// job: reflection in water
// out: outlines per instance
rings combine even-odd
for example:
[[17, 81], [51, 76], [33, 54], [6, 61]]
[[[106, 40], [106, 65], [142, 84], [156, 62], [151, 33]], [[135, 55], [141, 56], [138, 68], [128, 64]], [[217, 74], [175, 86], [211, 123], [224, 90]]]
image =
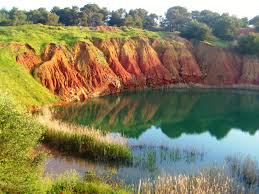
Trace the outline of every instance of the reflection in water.
[[68, 122], [83, 125], [92, 125], [100, 129], [115, 132], [119, 132], [128, 137], [138, 137], [146, 130], [152, 126], [159, 126], [168, 137], [175, 138], [179, 137], [183, 134], [199, 134], [207, 131], [218, 139], [222, 139], [227, 135], [231, 128], [237, 128], [254, 135], [259, 125], [259, 93], [246, 91], [218, 90], [181, 90], [166, 90], [150, 91], [135, 93], [128, 93], [94, 99], [86, 104], [74, 104], [63, 107], [56, 108], [56, 112], [55, 116], [59, 119]]
[[95, 127], [110, 132], [119, 133], [129, 138], [129, 143], [132, 148], [134, 156], [134, 161], [132, 166], [114, 166], [106, 164], [98, 164], [70, 157], [61, 156], [56, 154], [48, 160], [46, 167], [46, 172], [50, 172], [58, 174], [70, 169], [75, 169], [82, 173], [86, 171], [94, 171], [101, 174], [111, 170], [117, 172], [115, 178], [126, 181], [128, 183], [137, 182], [140, 178], [153, 177], [158, 175], [173, 174], [184, 172], [194, 172], [201, 167], [224, 163], [225, 156], [241, 153], [259, 159], [259, 150], [254, 148], [259, 147], [259, 131], [257, 131], [259, 124], [259, 93], [246, 91], [218, 90], [194, 90], [173, 89], [167, 90], [148, 91], [136, 93], [127, 93], [94, 99], [84, 104], [73, 104], [62, 107], [54, 107], [54, 117], [69, 123], [84, 125], [91, 125]]

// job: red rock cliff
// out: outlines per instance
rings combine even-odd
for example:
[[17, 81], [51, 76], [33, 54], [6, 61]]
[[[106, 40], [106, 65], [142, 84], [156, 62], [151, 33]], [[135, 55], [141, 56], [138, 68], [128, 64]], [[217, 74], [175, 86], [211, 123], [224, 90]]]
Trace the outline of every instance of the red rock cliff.
[[83, 100], [91, 96], [95, 96], [104, 95], [121, 91], [127, 89], [164, 86], [169, 84], [182, 83], [192, 84], [197, 83], [216, 86], [240, 84], [259, 84], [259, 59], [251, 57], [244, 57], [225, 49], [219, 48], [203, 43], [194, 46], [189, 42], [182, 39], [169, 40], [159, 39], [153, 40], [143, 37], [138, 38], [124, 39], [95, 39], [92, 41], [79, 42], [74, 48], [70, 49], [60, 45], [50, 44], [47, 46], [41, 56], [37, 56], [32, 48], [27, 45], [27, 50], [17, 56], [17, 61], [22, 64], [44, 85], [55, 94], [60, 96], [65, 100]]

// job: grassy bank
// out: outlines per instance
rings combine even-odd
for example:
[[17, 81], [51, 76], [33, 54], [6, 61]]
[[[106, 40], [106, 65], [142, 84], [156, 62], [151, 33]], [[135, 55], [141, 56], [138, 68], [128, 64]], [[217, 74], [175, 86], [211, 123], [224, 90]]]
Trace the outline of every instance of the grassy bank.
[[13, 99], [18, 106], [22, 106], [24, 108], [32, 106], [37, 106], [42, 105], [48, 103], [55, 102], [59, 99], [52, 94], [43, 86], [34, 79], [25, 69], [22, 65], [17, 64], [16, 61], [15, 55], [12, 50], [8, 47], [0, 48], [0, 89], [1, 93], [6, 93], [8, 97]]
[[76, 175], [63, 176], [54, 181], [43, 177], [43, 167], [44, 155], [40, 153], [36, 154], [33, 150], [42, 139], [46, 129], [31, 117], [24, 113], [22, 109], [17, 110], [16, 104], [10, 100], [10, 97], [2, 93], [0, 97], [0, 160], [0, 193], [58, 193], [92, 193], [97, 194], [108, 193], [125, 193], [122, 188], [110, 186], [102, 181], [97, 182], [83, 179]]
[[48, 129], [45, 133], [43, 142], [52, 147], [60, 151], [79, 156], [84, 157], [90, 158], [94, 160], [102, 161], [125, 162], [131, 162], [132, 158], [132, 154], [131, 151], [127, 145], [126, 139], [122, 138], [113, 138], [110, 136], [104, 134], [100, 131], [95, 129], [73, 125], [66, 124], [56, 120], [51, 119], [52, 114], [48, 108], [42, 109], [42, 114], [36, 117], [41, 124], [45, 125]]
[[55, 43], [61, 45], [73, 46], [79, 41], [83, 41], [90, 40], [95, 38], [102, 39], [116, 38], [125, 39], [143, 36], [148, 36], [146, 37], [154, 38], [165, 37], [169, 33], [163, 32], [153, 32], [135, 28], [126, 28], [116, 32], [110, 31], [98, 31], [94, 29], [87, 28], [73, 27], [50, 26], [40, 25], [30, 25], [14, 26], [10, 26], [0, 27], [0, 44], [8, 44], [12, 42], [31, 45], [36, 51], [39, 55], [43, 49], [47, 44], [51, 43]]
[[52, 186], [50, 188], [47, 192], [47, 193], [56, 194], [64, 193], [68, 194], [72, 193], [81, 194], [79, 193], [90, 194], [125, 194], [129, 193], [120, 186], [116, 184], [117, 183], [111, 185], [104, 183], [106, 181], [101, 179], [103, 178], [98, 177], [94, 174], [90, 173], [86, 174], [85, 177], [81, 178], [76, 172], [72, 171], [73, 172], [68, 172], [61, 176], [57, 179], [52, 182]]
[[77, 155], [82, 157], [89, 158], [99, 161], [103, 161], [124, 162], [131, 162], [132, 159], [131, 152], [127, 147], [119, 144], [103, 142], [89, 135], [85, 134], [69, 133], [60, 131], [52, 130], [48, 130], [44, 136], [44, 143], [62, 152], [65, 152], [73, 155]]

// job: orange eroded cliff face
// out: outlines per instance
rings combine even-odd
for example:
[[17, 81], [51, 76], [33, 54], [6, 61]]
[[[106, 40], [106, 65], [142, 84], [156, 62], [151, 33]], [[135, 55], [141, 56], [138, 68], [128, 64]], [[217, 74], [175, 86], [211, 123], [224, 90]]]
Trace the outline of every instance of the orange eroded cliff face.
[[172, 76], [174, 81], [178, 83], [198, 83], [202, 81], [202, 74], [199, 66], [196, 61], [196, 60], [191, 51], [191, 50], [185, 42], [177, 41], [173, 41], [157, 40], [153, 42], [153, 47], [156, 49], [163, 64], [170, 72]]
[[208, 85], [218, 86], [240, 84], [259, 84], [259, 59], [252, 57], [238, 55], [232, 51], [220, 48], [204, 43], [200, 43], [194, 46], [188, 41], [181, 39], [150, 39], [146, 37], [135, 37], [137, 38], [121, 39], [116, 38], [103, 40], [101, 39], [87, 40], [83, 42], [78, 42], [74, 47], [69, 49], [65, 46], [52, 44], [48, 44], [41, 56], [37, 56], [32, 48], [29, 45], [23, 46], [24, 52], [19, 52], [17, 58], [17, 62], [23, 65], [45, 86], [51, 91], [66, 101], [79, 100], [84, 100], [89, 97], [109, 94], [135, 88], [156, 87], [179, 83], [192, 84], [198, 83]]
[[195, 49], [195, 53], [196, 57], [204, 76], [204, 84], [209, 85], [230, 85], [238, 83], [238, 82], [240, 75], [242, 62], [241, 58], [237, 55], [231, 52], [224, 49], [215, 47], [210, 45], [201, 43]]
[[40, 80], [40, 82], [50, 90], [57, 95], [61, 96], [65, 100], [83, 100], [87, 98], [87, 95], [90, 91], [87, 86], [85, 79], [75, 68], [71, 59], [64, 52], [65, 48], [60, 47], [53, 44], [49, 44], [42, 55], [42, 60], [45, 61], [36, 68], [34, 73], [36, 77]]
[[259, 85], [259, 59], [254, 57], [243, 57], [242, 64], [241, 76], [240, 77], [239, 83], [244, 84], [252, 84]]
[[21, 49], [24, 51], [19, 54], [18, 54], [16, 58], [17, 62], [25, 66], [27, 70], [28, 70], [31, 74], [36, 65], [41, 63], [41, 57], [36, 55], [34, 50], [31, 46], [27, 45], [12, 45], [13, 49], [18, 50], [16, 49]]

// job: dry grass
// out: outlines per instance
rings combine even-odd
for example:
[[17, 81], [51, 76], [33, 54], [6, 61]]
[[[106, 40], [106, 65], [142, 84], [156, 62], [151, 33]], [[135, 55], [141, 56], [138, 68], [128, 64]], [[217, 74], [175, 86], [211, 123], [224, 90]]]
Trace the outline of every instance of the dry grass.
[[255, 160], [254, 160], [247, 156], [248, 157], [237, 156], [239, 155], [235, 156], [231, 156], [226, 158], [226, 161], [230, 169], [230, 172], [232, 176], [250, 186], [253, 187], [259, 186], [259, 171], [258, 162]]
[[244, 193], [245, 191], [244, 186], [238, 185], [234, 179], [227, 176], [223, 170], [215, 169], [212, 169], [203, 171], [194, 176], [188, 175], [169, 176], [159, 177], [155, 180], [148, 180], [140, 181], [137, 189], [137, 193], [150, 194], [183, 194], [187, 193], [194, 194], [213, 194], [217, 193], [219, 194]]

